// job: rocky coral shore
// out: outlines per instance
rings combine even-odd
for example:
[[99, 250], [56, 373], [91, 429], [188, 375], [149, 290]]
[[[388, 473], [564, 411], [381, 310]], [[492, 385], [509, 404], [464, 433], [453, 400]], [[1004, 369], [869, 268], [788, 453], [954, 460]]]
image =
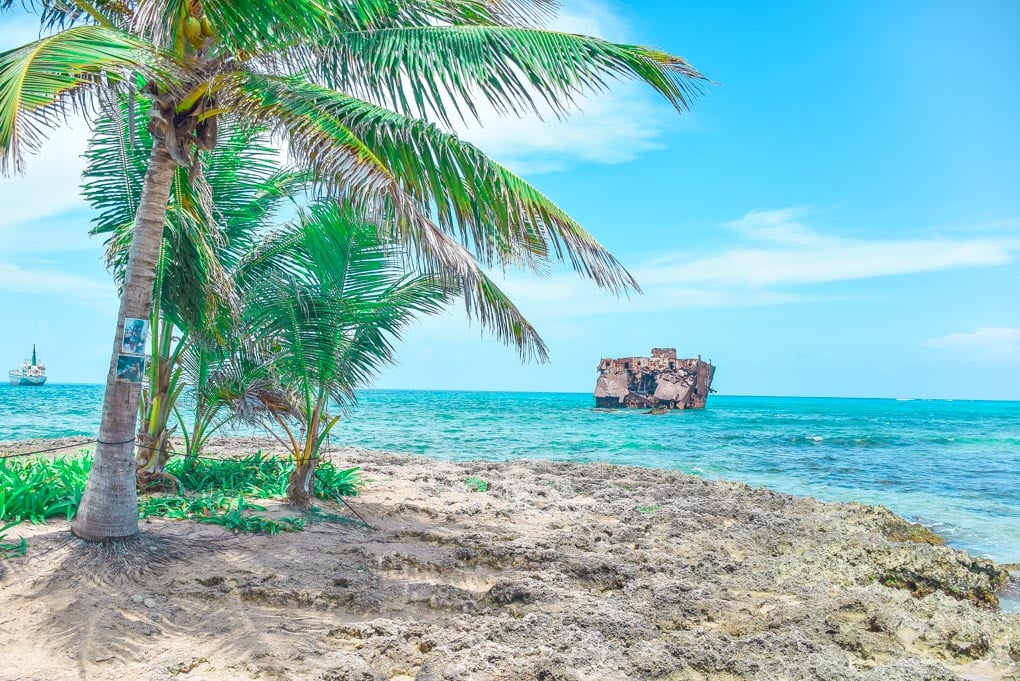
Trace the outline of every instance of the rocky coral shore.
[[[137, 543], [98, 551], [68, 538], [66, 523], [17, 528], [7, 533], [29, 535], [30, 555], [5, 562], [0, 580], [0, 679], [306, 679], [348, 681], [721, 679], [1020, 679], [1020, 615], [998, 611], [996, 595], [1010, 580], [1005, 568], [942, 545], [940, 538], [884, 509], [854, 504], [826, 504], [728, 482], [712, 482], [668, 471], [534, 460], [457, 463], [346, 449], [333, 455], [363, 468], [369, 484], [353, 505], [370, 524], [324, 522], [278, 536], [234, 536], [214, 526], [153, 520]], [[262, 443], [239, 440], [219, 443], [225, 452], [249, 452]]]

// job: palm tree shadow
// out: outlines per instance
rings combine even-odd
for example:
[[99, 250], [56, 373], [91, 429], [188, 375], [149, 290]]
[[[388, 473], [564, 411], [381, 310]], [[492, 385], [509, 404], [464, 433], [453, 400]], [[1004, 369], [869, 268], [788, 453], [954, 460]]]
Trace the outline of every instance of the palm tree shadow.
[[[42, 603], [41, 615], [34, 623], [34, 641], [48, 650], [74, 658], [83, 677], [88, 677], [90, 667], [96, 664], [139, 662], [154, 642], [165, 639], [200, 636], [204, 633], [195, 624], [219, 618], [216, 605], [172, 598], [173, 588], [193, 566], [220, 560], [237, 545], [239, 539], [217, 528], [197, 527], [191, 523], [157, 523], [130, 540], [98, 544], [81, 541], [62, 528], [34, 537], [29, 556], [11, 566], [7, 587], [20, 591], [22, 599]], [[245, 648], [257, 649], [260, 644], [256, 630], [244, 639]]]
[[364, 502], [357, 507], [366, 518], [388, 527], [374, 530], [349, 522], [312, 523], [302, 532], [279, 536], [233, 535], [214, 525], [157, 520], [131, 541], [102, 544], [83, 543], [61, 527], [34, 537], [28, 557], [13, 562], [0, 594], [35, 602], [31, 618], [19, 618], [24, 638], [52, 653], [55, 659], [71, 658], [82, 678], [88, 678], [104, 666], [158, 665], [171, 674], [189, 670], [204, 661], [268, 673], [288, 655], [319, 655], [343, 645], [349, 629], [381, 617], [411, 621], [427, 621], [484, 610], [487, 593], [501, 571], [476, 552], [466, 556], [462, 543], [435, 531], [433, 519], [412, 515], [386, 519], [386, 507]]

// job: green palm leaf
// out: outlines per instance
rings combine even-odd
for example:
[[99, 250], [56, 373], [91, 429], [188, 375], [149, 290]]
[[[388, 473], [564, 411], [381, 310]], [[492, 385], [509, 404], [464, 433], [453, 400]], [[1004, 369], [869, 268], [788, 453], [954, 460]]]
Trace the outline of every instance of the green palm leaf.
[[[312, 0], [204, 0], [199, 5], [212, 24], [216, 34], [215, 51], [224, 57], [235, 57], [251, 53], [267, 53], [287, 45], [300, 44], [305, 41], [321, 39], [334, 25], [328, 2]], [[188, 42], [184, 35], [184, 21], [190, 14], [191, 0], [149, 0], [138, 4], [132, 20], [135, 30], [155, 44], [182, 55]]]
[[[246, 290], [260, 281], [285, 275], [288, 283], [307, 281], [310, 272], [327, 280], [334, 290], [348, 290], [340, 278], [347, 272], [351, 259], [342, 243], [336, 244], [318, 235], [332, 233], [352, 220], [351, 211], [335, 204], [319, 204], [302, 216], [301, 229], [290, 227], [266, 236], [243, 262], [239, 269], [239, 288]], [[548, 357], [546, 345], [532, 325], [512, 302], [465, 252], [464, 257], [470, 268], [468, 275], [456, 276], [447, 271], [435, 271], [430, 274], [430, 285], [441, 287], [449, 296], [458, 296], [463, 299], [470, 318], [476, 318], [482, 327], [502, 342], [516, 348], [524, 360], [546, 361]], [[378, 255], [384, 255], [391, 267], [399, 266], [403, 272], [414, 271], [412, 264], [407, 262], [404, 251], [391, 242], [385, 249], [380, 248]], [[304, 249], [313, 242], [319, 245], [314, 263], [294, 256], [295, 249]], [[362, 218], [361, 221], [378, 230]]]
[[486, 266], [524, 266], [541, 273], [547, 270], [550, 244], [556, 257], [570, 261], [574, 269], [610, 290], [637, 289], [637, 284], [617, 260], [585, 230], [535, 188], [470, 145], [435, 126], [339, 93], [294, 80], [241, 74], [237, 77], [236, 108], [253, 120], [275, 123], [279, 133], [287, 138], [296, 159], [309, 163], [318, 182], [335, 196], [351, 201], [369, 214], [394, 216], [400, 238], [435, 267], [445, 267], [467, 277], [474, 268], [468, 250]]
[[39, 13], [41, 27], [45, 30], [66, 28], [80, 22], [97, 24], [107, 26], [123, 26], [129, 16], [127, 5], [120, 0], [0, 0], [0, 14], [16, 6]]
[[94, 26], [78, 26], [0, 54], [0, 171], [23, 170], [23, 148], [33, 152], [41, 143], [47, 129], [57, 127], [64, 116], [72, 112], [89, 111], [97, 91], [127, 80], [135, 73], [154, 74], [158, 72], [164, 80], [170, 79], [169, 66], [150, 45], [117, 29]]
[[400, 249], [380, 238], [378, 227], [349, 208], [331, 204], [316, 206], [285, 231], [267, 236], [249, 260], [242, 262], [241, 279], [246, 293], [244, 319], [249, 337], [265, 339], [273, 349], [273, 364], [280, 377], [301, 395], [302, 411], [309, 413], [322, 390], [340, 404], [352, 403], [356, 389], [364, 385], [393, 358], [393, 343], [416, 316], [436, 313], [453, 297], [434, 276], [408, 273]]
[[[308, 182], [301, 174], [281, 169], [277, 153], [261, 130], [224, 120], [218, 146], [203, 158], [203, 174], [193, 178], [183, 168], [176, 171], [168, 208], [154, 294], [163, 315], [184, 332], [196, 332], [219, 319], [228, 310], [234, 292], [228, 271], [264, 229], [268, 229], [282, 204], [300, 194]], [[106, 237], [107, 261], [118, 283], [123, 282], [132, 235], [134, 217], [153, 140], [145, 125], [145, 111], [131, 108], [123, 97], [116, 108], [98, 120], [86, 156], [83, 195], [97, 212], [91, 233]], [[127, 121], [135, 117], [134, 134]]]
[[322, 49], [321, 74], [330, 86], [420, 117], [437, 117], [449, 125], [451, 107], [463, 118], [462, 107], [477, 118], [476, 100], [481, 97], [502, 114], [551, 111], [562, 115], [580, 93], [604, 90], [611, 79], [632, 78], [646, 82], [679, 110], [687, 110], [691, 98], [699, 93], [704, 76], [683, 59], [645, 47], [612, 43], [598, 38], [530, 28], [491, 26], [427, 26], [338, 33]]
[[523, 24], [548, 18], [558, 4], [557, 0], [334, 0], [327, 4], [329, 13], [335, 18], [337, 32], [374, 30], [384, 28], [434, 25], [438, 23], [468, 25], [473, 24]]
[[[282, 11], [285, 6], [280, 0], [246, 0], [242, 2], [224, 2], [220, 0], [205, 0], [205, 11], [216, 20], [226, 25], [224, 42], [236, 57], [278, 67], [283, 64], [303, 69], [314, 65], [323, 45], [334, 35], [386, 29], [434, 26], [438, 24], [461, 25], [525, 25], [548, 18], [558, 4], [557, 0], [321, 0], [291, 7], [292, 15], [298, 17], [298, 23], [279, 30], [273, 29], [271, 20], [263, 25], [256, 23], [254, 34], [249, 35], [253, 27], [252, 22], [244, 22], [245, 16], [272, 17], [277, 15], [264, 13]], [[163, 18], [152, 28], [171, 25], [170, 17], [178, 16], [183, 5], [181, 0], [171, 0], [156, 13]], [[143, 19], [153, 14], [153, 5], [141, 13]], [[238, 30], [234, 30], [232, 14], [236, 14]], [[294, 4], [301, 0], [286, 0]]]

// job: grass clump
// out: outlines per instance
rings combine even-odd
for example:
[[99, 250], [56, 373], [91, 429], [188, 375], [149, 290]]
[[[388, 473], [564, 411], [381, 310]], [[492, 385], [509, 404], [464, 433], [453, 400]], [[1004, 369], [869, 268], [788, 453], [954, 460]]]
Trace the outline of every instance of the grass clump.
[[465, 479], [464, 483], [471, 491], [479, 493], [487, 492], [489, 488], [489, 484], [486, 480], [473, 476], [472, 476]]
[[[179, 480], [185, 489], [204, 492], [217, 491], [261, 499], [280, 498], [285, 497], [290, 476], [296, 467], [292, 460], [258, 453], [240, 459], [172, 459], [165, 470]], [[359, 468], [341, 469], [329, 461], [322, 461], [316, 469], [316, 496], [326, 499], [356, 495], [361, 483]]]
[[285, 496], [289, 473], [295, 468], [291, 461], [259, 453], [238, 459], [194, 459], [176, 458], [167, 463], [166, 472], [177, 478], [185, 489], [195, 491], [219, 491], [245, 495], [256, 498], [272, 498]]
[[[277, 534], [283, 531], [296, 531], [305, 528], [306, 517], [287, 517], [271, 519], [259, 514], [266, 508], [248, 502], [244, 498], [269, 499], [285, 497], [290, 476], [296, 466], [292, 460], [258, 453], [239, 459], [174, 459], [167, 466], [167, 472], [177, 478], [184, 488], [202, 493], [198, 495], [154, 496], [142, 500], [139, 513], [143, 517], [155, 516], [217, 524], [236, 532]], [[359, 468], [341, 469], [330, 461], [320, 462], [317, 471], [316, 496], [331, 499], [355, 495], [361, 483]]]
[[174, 496], [176, 497], [154, 496], [141, 500], [139, 512], [141, 518], [156, 516], [171, 519], [189, 519], [205, 523], [217, 524], [235, 532], [248, 533], [263, 533], [274, 535], [284, 531], [296, 531], [304, 528], [305, 519], [301, 517], [285, 517], [270, 519], [258, 513], [266, 511], [265, 507], [247, 502], [243, 496], [234, 497], [220, 493], [213, 493], [195, 497]]
[[25, 521], [39, 524], [52, 517], [64, 517], [69, 520], [73, 518], [83, 495], [92, 460], [91, 454], [84, 453], [79, 456], [59, 459], [33, 458], [0, 459], [0, 522], [16, 524]]
[[[143, 496], [139, 501], [139, 517], [162, 517], [218, 524], [238, 532], [275, 534], [303, 529], [307, 518], [301, 517], [268, 518], [261, 514], [266, 508], [251, 503], [246, 499], [276, 499], [285, 497], [289, 478], [295, 467], [293, 461], [260, 453], [236, 459], [171, 459], [165, 470], [182, 484], [180, 494]], [[84, 451], [80, 456], [55, 459], [42, 458], [0, 459], [0, 523], [7, 523], [0, 530], [0, 556], [24, 552], [24, 541], [17, 544], [3, 543], [3, 530], [24, 521], [39, 523], [54, 517], [73, 518], [80, 504], [92, 463], [92, 456]], [[332, 500], [355, 495], [362, 483], [359, 468], [342, 469], [325, 460], [317, 468], [316, 496]]]
[[12, 543], [5, 541], [5, 536], [3, 532], [18, 523], [8, 523], [0, 528], [0, 560], [17, 555], [25, 555], [27, 551], [27, 541], [22, 537], [18, 543]]
[[15, 543], [4, 542], [5, 535], [0, 534], [0, 560], [3, 560], [13, 556], [24, 556], [27, 552], [27, 542], [25, 538], [21, 538], [19, 542]]

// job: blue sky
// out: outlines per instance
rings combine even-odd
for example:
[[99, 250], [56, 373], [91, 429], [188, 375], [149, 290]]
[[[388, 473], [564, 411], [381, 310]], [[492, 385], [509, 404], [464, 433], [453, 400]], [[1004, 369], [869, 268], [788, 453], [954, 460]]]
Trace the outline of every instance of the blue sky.
[[[721, 393], [741, 394], [1020, 399], [1020, 125], [1020, 39], [1020, 4], [1013, 2], [693, 2], [569, 1], [556, 27], [660, 47], [684, 56], [718, 83], [682, 118], [637, 85], [625, 83], [591, 100], [567, 123], [492, 119], [460, 132], [519, 171], [595, 233], [638, 276], [646, 295], [618, 301], [565, 271], [542, 280], [512, 272], [504, 283], [552, 348], [551, 364], [522, 366], [513, 353], [467, 325], [460, 310], [424, 322], [407, 335], [398, 365], [379, 379], [378, 387], [590, 391], [599, 357], [642, 353], [653, 346], [676, 346], [682, 354], [710, 356], [718, 366], [716, 386]], [[98, 242], [86, 237], [90, 215], [75, 195], [85, 128], [58, 132], [21, 178], [0, 178], [0, 358], [12, 365], [37, 342], [55, 381], [100, 382], [105, 376], [117, 305]], [[33, 36], [31, 25], [6, 15], [0, 31], [0, 50]]]

